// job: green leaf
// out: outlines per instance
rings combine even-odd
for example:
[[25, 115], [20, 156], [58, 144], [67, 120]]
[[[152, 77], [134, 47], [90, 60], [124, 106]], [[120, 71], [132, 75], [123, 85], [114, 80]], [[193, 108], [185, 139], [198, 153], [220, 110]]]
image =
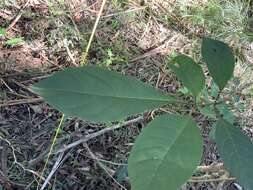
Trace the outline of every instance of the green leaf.
[[210, 92], [210, 96], [214, 98], [218, 98], [217, 97], [219, 94], [219, 90], [220, 92], [219, 88], [213, 80], [211, 82], [210, 89], [211, 87]]
[[228, 45], [220, 41], [215, 40], [208, 38], [204, 38], [202, 44], [202, 56], [204, 60], [207, 64], [207, 66], [211, 76], [213, 77], [215, 83], [219, 86], [219, 87], [221, 91], [226, 85], [228, 81], [233, 75], [234, 68], [235, 66], [235, 62], [234, 57], [232, 51]]
[[123, 166], [119, 166], [116, 170], [114, 175], [116, 180], [117, 180], [117, 182], [121, 183], [127, 180], [128, 176], [128, 172], [127, 165], [121, 165]]
[[218, 121], [215, 133], [215, 138], [217, 145], [219, 153], [224, 162], [225, 167], [228, 169], [232, 176], [235, 176], [241, 185], [247, 190], [253, 190], [252, 170], [253, 172], [253, 145], [249, 138], [244, 135], [241, 130], [235, 127], [226, 121], [222, 119]]
[[0, 27], [0, 37], [3, 36], [7, 35], [6, 34], [6, 30], [5, 29]]
[[197, 101], [201, 101], [202, 100], [206, 103], [211, 103], [209, 95], [208, 90], [205, 86], [204, 88], [201, 92], [197, 98]]
[[161, 190], [177, 190], [189, 179], [200, 162], [202, 153], [202, 139], [197, 125], [190, 116], [170, 115], [164, 115], [158, 117], [147, 126], [140, 135], [135, 143], [130, 155], [128, 168], [131, 185], [133, 190], [152, 190], [156, 189]]
[[216, 113], [214, 109], [214, 106], [212, 105], [207, 105], [203, 107], [198, 106], [198, 108], [200, 112], [201, 113], [207, 117], [214, 119], [216, 119]]
[[173, 59], [171, 64], [169, 64], [170, 68], [175, 72], [177, 76], [182, 82], [191, 92], [194, 96], [197, 96], [205, 86], [205, 77], [201, 67], [191, 58], [187, 56], [183, 55], [179, 55]]
[[219, 104], [217, 105], [217, 109], [218, 109], [221, 115], [223, 115], [223, 119], [232, 124], [235, 122], [235, 117], [231, 111], [229, 109], [226, 103], [221, 103], [223, 104]]
[[97, 67], [86, 66], [88, 67], [76, 68], [69, 68], [54, 74], [54, 75], [32, 86], [32, 90], [43, 97], [48, 103], [67, 115], [74, 116], [93, 121], [102, 122], [106, 122], [120, 120], [130, 115], [135, 114], [167, 104], [175, 101], [175, 98], [165, 95], [161, 92], [156, 90], [152, 87], [141, 82], [131, 77], [123, 76], [115, 72], [114, 72]]
[[253, 97], [253, 86], [250, 90], [250, 96]]
[[180, 87], [182, 88], [179, 88], [177, 92], [179, 92], [185, 95], [186, 95], [190, 94], [189, 90], [185, 87]]
[[215, 134], [217, 122], [213, 123], [213, 124], [209, 133], [209, 138], [214, 141], [215, 141]]
[[20, 38], [13, 38], [6, 41], [5, 44], [11, 46], [15, 46], [19, 45], [24, 42], [22, 37]]

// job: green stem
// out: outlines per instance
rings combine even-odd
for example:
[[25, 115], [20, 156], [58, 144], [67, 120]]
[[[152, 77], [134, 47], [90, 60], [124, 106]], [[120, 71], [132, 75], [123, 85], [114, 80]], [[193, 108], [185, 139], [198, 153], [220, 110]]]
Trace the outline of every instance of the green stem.
[[96, 20], [91, 34], [88, 44], [85, 50], [82, 55], [81, 60], [81, 66], [84, 66], [86, 64], [89, 50], [92, 43], [93, 39], [95, 35], [96, 30], [100, 19], [102, 15], [103, 10], [106, 3], [106, 0], [103, 0], [101, 7]]

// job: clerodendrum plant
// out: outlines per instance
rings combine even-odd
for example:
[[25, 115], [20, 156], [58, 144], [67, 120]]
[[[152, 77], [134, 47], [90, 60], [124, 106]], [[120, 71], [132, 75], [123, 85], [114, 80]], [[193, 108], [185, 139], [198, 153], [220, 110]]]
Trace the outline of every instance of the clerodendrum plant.
[[[167, 95], [131, 77], [123, 76], [115, 72], [92, 66], [86, 66], [79, 68], [68, 68], [52, 75], [52, 76], [33, 85], [32, 90], [41, 96], [51, 105], [62, 112], [66, 115], [79, 117], [89, 121], [104, 122], [119, 121], [131, 115], [139, 113], [168, 104], [174, 104], [179, 102], [179, 98]], [[203, 144], [198, 125], [190, 115], [184, 115], [167, 114], [157, 117], [145, 128], [137, 139], [132, 149], [128, 163], [128, 168], [131, 185], [133, 190], [177, 190], [189, 179], [198, 165], [200, 164]], [[232, 124], [230, 120], [222, 116], [218, 103], [216, 101], [205, 105], [216, 114], [215, 142], [216, 141], [219, 153], [224, 162], [225, 166], [234, 177], [248, 190], [253, 190], [253, 146], [251, 141], [236, 127]], [[202, 56], [212, 77], [214, 82], [219, 88], [219, 95], [233, 75], [235, 63], [233, 54], [229, 46], [222, 42], [208, 38], [204, 38], [202, 45]], [[193, 59], [184, 55], [178, 55], [171, 60], [169, 64], [169, 68], [174, 71], [178, 78], [196, 99], [200, 99], [201, 92], [205, 87], [205, 76], [200, 65], [196, 63]], [[221, 99], [218, 95], [217, 100]], [[203, 109], [198, 106], [196, 108]], [[206, 113], [202, 110], [201, 113]]]

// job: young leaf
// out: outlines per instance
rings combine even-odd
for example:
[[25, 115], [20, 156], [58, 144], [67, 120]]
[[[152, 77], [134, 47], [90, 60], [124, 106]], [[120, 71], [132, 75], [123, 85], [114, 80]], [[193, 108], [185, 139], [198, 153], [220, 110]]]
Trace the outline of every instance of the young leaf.
[[235, 117], [231, 111], [229, 109], [226, 103], [222, 103], [218, 105], [217, 104], [217, 108], [221, 115], [223, 115], [223, 119], [225, 120], [231, 124], [233, 124], [235, 121]]
[[211, 81], [210, 89], [211, 87], [210, 92], [210, 96], [214, 98], [217, 98], [219, 94], [219, 90], [220, 92], [219, 88], [216, 83], [212, 80]]
[[235, 127], [226, 121], [222, 119], [220, 119], [217, 124], [215, 132], [215, 138], [217, 145], [219, 153], [224, 162], [224, 164], [232, 175], [236, 177], [237, 179], [246, 190], [253, 190], [252, 170], [253, 172], [253, 145], [250, 139], [243, 134], [240, 129]]
[[174, 58], [173, 59], [171, 64], [169, 64], [170, 68], [175, 72], [177, 76], [187, 88], [188, 89], [189, 89], [194, 96], [197, 96], [205, 86], [205, 77], [201, 67], [191, 58], [187, 56], [183, 55], [179, 55]]
[[6, 30], [5, 29], [0, 27], [0, 37], [7, 35], [6, 34]]
[[219, 86], [220, 90], [222, 90], [226, 85], [228, 81], [233, 75], [234, 68], [235, 66], [235, 62], [234, 57], [232, 51], [227, 44], [224, 43], [220, 41], [215, 40], [208, 38], [204, 38], [202, 44], [202, 56], [204, 60], [207, 64], [208, 69], [216, 84]]
[[190, 116], [170, 115], [164, 115], [158, 117], [146, 127], [137, 139], [131, 152], [128, 164], [128, 168], [131, 185], [133, 190], [152, 190], [156, 189], [163, 190], [169, 190], [167, 189], [175, 190], [179, 189], [191, 176], [193, 172], [200, 162], [202, 151], [202, 139], [197, 125]]
[[15, 46], [19, 45], [24, 42], [23, 39], [24, 38], [13, 38], [8, 40], [4, 43], [7, 45], [11, 46]]
[[201, 113], [205, 116], [211, 118], [212, 119], [216, 119], [216, 113], [214, 109], [214, 106], [212, 105], [207, 105], [203, 107], [198, 106], [198, 108], [200, 112]]
[[69, 68], [54, 74], [54, 75], [32, 86], [32, 90], [43, 97], [48, 103], [67, 115], [74, 116], [93, 121], [104, 122], [120, 120], [130, 115], [135, 114], [167, 104], [176, 101], [173, 97], [164, 95], [163, 93], [156, 90], [152, 87], [141, 82], [133, 78], [121, 75], [115, 72], [110, 71], [97, 67], [88, 67], [76, 68]]

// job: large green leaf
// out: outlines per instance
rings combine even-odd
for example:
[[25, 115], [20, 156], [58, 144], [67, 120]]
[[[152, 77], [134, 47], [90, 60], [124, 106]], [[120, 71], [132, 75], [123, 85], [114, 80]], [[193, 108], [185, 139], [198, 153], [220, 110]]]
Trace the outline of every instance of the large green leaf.
[[133, 190], [152, 190], [156, 189], [161, 190], [177, 190], [188, 180], [199, 163], [200, 163], [202, 151], [202, 139], [197, 125], [190, 116], [170, 115], [164, 115], [158, 117], [147, 126], [137, 139], [131, 152], [129, 160], [129, 165], [128, 167], [130, 180]]
[[217, 124], [215, 132], [215, 138], [218, 148], [219, 153], [224, 162], [225, 167], [229, 170], [232, 175], [236, 177], [243, 187], [247, 190], [253, 190], [253, 181], [252, 179], [253, 175], [252, 170], [253, 172], [253, 145], [250, 139], [243, 134], [240, 129], [235, 127], [226, 121], [222, 119], [220, 119]]
[[40, 95], [50, 104], [67, 115], [80, 117], [88, 120], [102, 122], [114, 121], [122, 119], [127, 116], [145, 111], [146, 110], [155, 108], [171, 102], [176, 101], [172, 96], [167, 96], [151, 87], [133, 78], [121, 75], [115, 72], [114, 72], [97, 67], [86, 66], [88, 67], [76, 68], [69, 68], [56, 73], [52, 76], [32, 86], [32, 90]]
[[205, 77], [201, 67], [191, 58], [187, 56], [183, 55], [179, 55], [174, 58], [173, 59], [171, 64], [169, 64], [170, 68], [175, 72], [177, 76], [182, 82], [191, 92], [194, 96], [197, 96], [205, 86]]
[[228, 81], [233, 75], [234, 68], [235, 66], [235, 62], [234, 57], [232, 51], [228, 45], [220, 41], [215, 40], [208, 38], [204, 38], [202, 44], [202, 56], [204, 60], [207, 64], [208, 69], [216, 84], [219, 86], [220, 90], [222, 90], [226, 85]]

